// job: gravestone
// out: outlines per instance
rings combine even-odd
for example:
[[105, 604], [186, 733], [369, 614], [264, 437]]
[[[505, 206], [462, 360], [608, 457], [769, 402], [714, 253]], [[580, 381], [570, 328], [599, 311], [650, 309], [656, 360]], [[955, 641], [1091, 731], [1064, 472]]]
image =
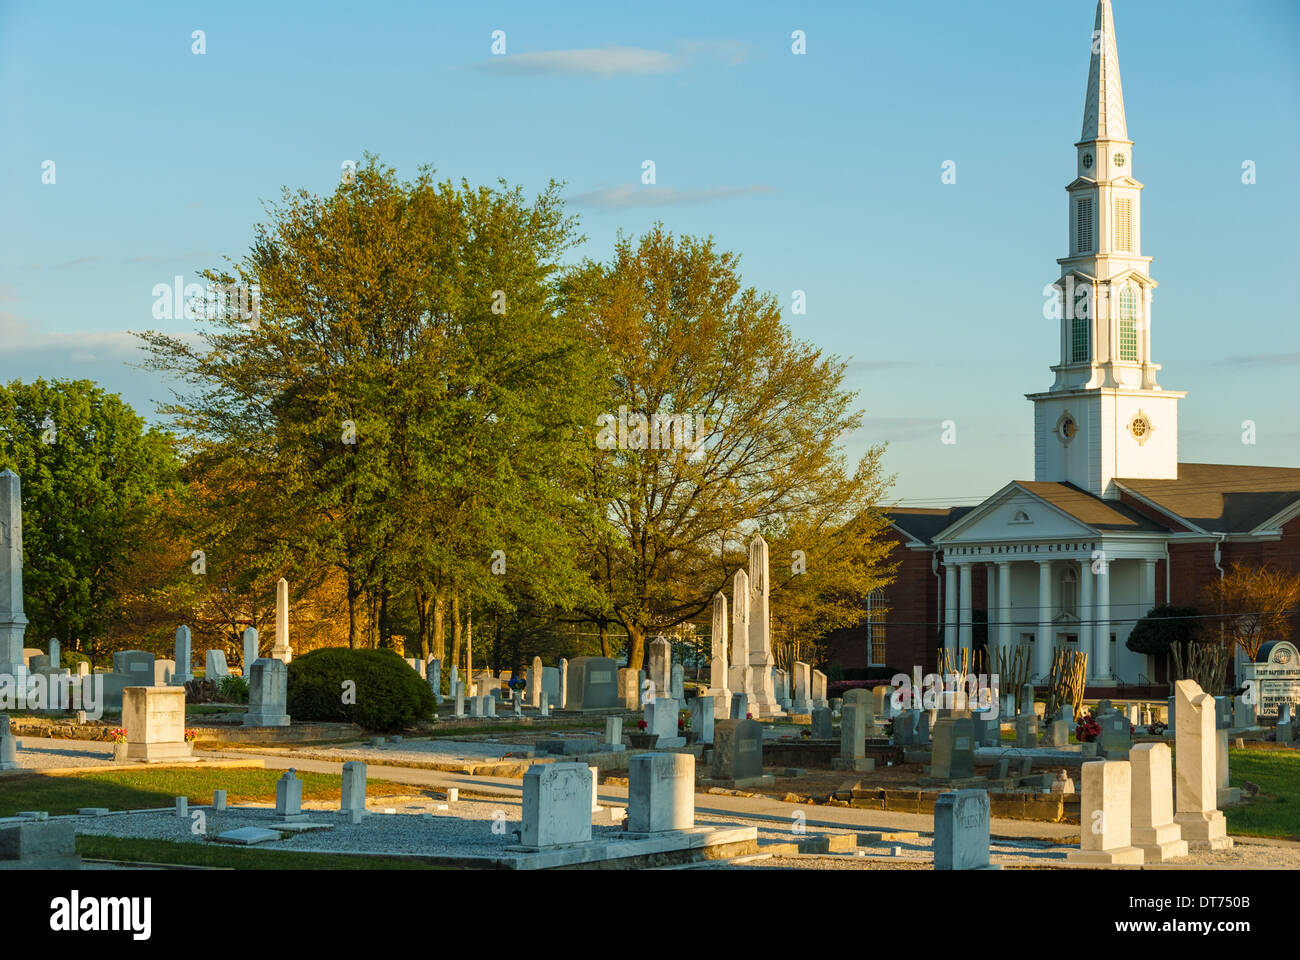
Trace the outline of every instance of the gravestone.
[[[977, 870], [998, 869], [990, 864], [990, 799], [986, 790], [969, 789], [943, 793], [937, 798], [934, 809], [933, 853], [935, 870]], [[942, 723], [961, 721], [946, 720]]]
[[1016, 738], [1016, 748], [1035, 748], [1038, 744], [1038, 718], [1031, 709], [1029, 712], [1018, 715], [1015, 720]]
[[789, 672], [781, 668], [773, 668], [773, 679], [774, 693], [778, 703], [783, 709], [788, 711], [791, 706], [790, 677]]
[[[154, 663], [154, 677], [152, 685], [156, 686], [173, 685], [173, 679], [176, 673], [174, 661], [169, 659], [156, 659]], [[67, 676], [69, 671], [61, 671], [62, 675]]]
[[913, 710], [903, 710], [893, 719], [893, 742], [895, 746], [909, 746], [915, 742], [915, 730], [919, 711]]
[[[559, 709], [567, 709], [567, 684], [568, 662], [567, 658], [560, 658], [558, 669], [546, 668], [543, 674], [543, 691], [553, 694], [550, 698], [552, 704]], [[553, 679], [551, 674], [548, 670], [554, 670]]]
[[126, 757], [128, 761], [151, 763], [193, 760], [193, 746], [185, 740], [185, 689], [178, 687], [127, 687], [123, 692], [122, 718], [127, 744]]
[[694, 771], [695, 757], [689, 753], [669, 753], [647, 752], [633, 755], [630, 759], [628, 774], [628, 801], [627, 830], [630, 835], [689, 829], [694, 826]]
[[934, 729], [931, 756], [930, 776], [935, 779], [950, 780], [974, 777], [974, 744], [972, 720], [968, 717], [939, 719]]
[[684, 672], [681, 663], [673, 663], [671, 669], [670, 690], [672, 698], [679, 702], [684, 702], [685, 698], [684, 689]]
[[0, 771], [18, 769], [20, 765], [17, 759], [16, 740], [12, 732], [9, 715], [0, 715]]
[[242, 640], [243, 657], [241, 663], [242, 674], [246, 680], [251, 677], [251, 667], [259, 657], [259, 644], [258, 631], [252, 627], [244, 629]]
[[206, 654], [205, 673], [205, 680], [219, 680], [229, 674], [224, 652], [220, 650], [208, 650]]
[[1160, 863], [1188, 855], [1188, 843], [1182, 839], [1180, 826], [1174, 822], [1171, 751], [1165, 743], [1148, 743], [1134, 745], [1129, 755], [1132, 768], [1132, 810], [1131, 843], [1143, 851], [1144, 863]]
[[249, 706], [243, 720], [244, 726], [290, 726], [290, 718], [287, 713], [287, 666], [281, 659], [263, 658], [254, 662], [249, 683]]
[[1145, 851], [1131, 845], [1131, 765], [1129, 761], [1107, 761], [1085, 762], [1082, 766], [1082, 787], [1080, 809], [1081, 836], [1080, 849], [1067, 852], [1067, 860], [1076, 863], [1110, 865], [1143, 863]]
[[276, 786], [276, 800], [275, 809], [277, 816], [286, 822], [296, 822], [305, 820], [306, 816], [301, 810], [302, 794], [302, 780], [296, 775], [296, 770], [291, 768], [278, 779]]
[[1000, 738], [1000, 721], [992, 715], [992, 711], [974, 711], [971, 715], [972, 727], [974, 739], [977, 746], [997, 746]]
[[913, 742], [918, 746], [925, 746], [930, 745], [931, 741], [930, 731], [933, 720], [933, 711], [922, 710], [918, 712], [915, 732], [915, 736]]
[[1073, 729], [1076, 725], [1074, 720], [1072, 704], [1063, 704], [1058, 712], [1058, 719], [1066, 724], [1068, 729]]
[[714, 739], [715, 717], [715, 699], [706, 695], [696, 697], [689, 702], [692, 715], [692, 728], [696, 732], [698, 743], [712, 743]]
[[440, 659], [429, 659], [426, 671], [426, 678], [434, 698], [435, 704], [440, 706], [443, 702], [443, 696], [441, 692], [441, 669], [442, 663]]
[[[465, 709], [465, 687], [463, 682], [458, 682], [454, 684], [455, 696], [455, 716], [462, 718], [466, 716]], [[453, 677], [456, 669], [453, 666]]]
[[20, 679], [28, 673], [23, 643], [27, 620], [23, 609], [22, 544], [22, 507], [20, 478], [11, 470], [0, 471], [0, 674]]
[[469, 698], [470, 716], [474, 718], [482, 718], [486, 716], [486, 711], [485, 698], [481, 696], [476, 695]]
[[277, 583], [276, 594], [276, 634], [270, 658], [278, 660], [287, 665], [292, 659], [292, 655], [289, 637], [289, 587], [286, 578], [280, 578]]
[[748, 719], [748, 701], [747, 696], [743, 693], [737, 692], [732, 694], [731, 711], [729, 716], [733, 719]]
[[1098, 750], [1100, 755], [1110, 759], [1126, 759], [1132, 745], [1130, 731], [1130, 721], [1125, 713], [1113, 711], [1100, 718], [1101, 732], [1098, 738]]
[[712, 754], [712, 778], [718, 780], [745, 783], [761, 779], [763, 775], [762, 754], [762, 725], [756, 720], [735, 719], [716, 722], [714, 732], [714, 746]]
[[684, 745], [685, 739], [678, 734], [678, 702], [672, 699], [660, 697], [644, 707], [644, 718], [647, 724], [646, 734], [658, 734], [657, 747], [664, 747]]
[[190, 628], [186, 625], [181, 625], [175, 630], [174, 647], [174, 661], [176, 666], [172, 676], [172, 683], [181, 686], [193, 678], [192, 669], [192, 640]]
[[484, 710], [485, 717], [496, 717], [496, 704], [498, 698], [495, 691], [483, 696]]
[[617, 716], [606, 717], [605, 724], [605, 735], [604, 742], [601, 746], [602, 751], [621, 751], [625, 749], [622, 739], [622, 718]]
[[827, 676], [823, 671], [814, 669], [812, 673], [811, 679], [813, 703], [814, 708], [829, 708], [829, 703], [827, 697]]
[[618, 673], [618, 679], [620, 694], [620, 703], [625, 709], [632, 710], [640, 709], [641, 705], [637, 671], [631, 668], [619, 668]]
[[592, 768], [584, 763], [559, 762], [529, 766], [523, 777], [523, 801], [521, 842], [524, 846], [537, 848], [585, 842], [592, 838], [591, 820], [593, 789]]
[[549, 695], [544, 689], [541, 694], [541, 704], [539, 710], [540, 715], [543, 717], [550, 717], [550, 700]]
[[45, 821], [0, 823], [0, 876], [11, 869], [28, 870], [82, 870], [82, 860], [75, 850], [76, 828], [72, 821]]
[[874, 770], [874, 759], [866, 758], [865, 743], [867, 727], [868, 708], [853, 704], [842, 707], [841, 720], [841, 743], [840, 760], [845, 769], [863, 772]]
[[1034, 714], [1034, 686], [1030, 683], [1024, 683], [1021, 688], [1020, 696], [1018, 705], [1020, 714]]
[[1244, 695], [1239, 695], [1234, 698], [1233, 728], [1239, 730], [1249, 729], [1257, 725], [1256, 703], [1248, 703]]
[[654, 681], [657, 693], [664, 695], [670, 695], [671, 685], [671, 646], [668, 640], [662, 637], [657, 637], [649, 643], [648, 675], [650, 679]]
[[811, 712], [812, 705], [811, 666], [803, 661], [795, 661], [793, 665], [795, 693], [792, 708], [793, 712], [797, 714], [807, 714]]
[[876, 685], [870, 692], [874, 717], [878, 718], [882, 722], [890, 718], [892, 714], [891, 696], [892, 688], [885, 685]]
[[540, 706], [540, 697], [542, 690], [542, 675], [543, 665], [540, 657], [533, 657], [532, 668], [528, 671], [526, 680], [528, 704], [535, 709]]
[[1219, 728], [1215, 730], [1216, 754], [1216, 797], [1217, 806], [1221, 807], [1239, 802], [1241, 793], [1240, 788], [1230, 787], [1229, 752], [1228, 740], [1230, 731], [1226, 728]]
[[614, 660], [608, 658], [591, 656], [574, 658], [568, 663], [566, 694], [568, 699], [566, 710], [606, 709], [619, 707], [617, 676], [618, 668]]
[[1069, 727], [1066, 721], [1061, 719], [1056, 719], [1049, 723], [1047, 731], [1047, 745], [1056, 748], [1063, 748], [1069, 746]]
[[1180, 825], [1183, 839], [1188, 841], [1190, 849], [1230, 850], [1234, 842], [1227, 835], [1223, 814], [1217, 809], [1217, 789], [1214, 698], [1203, 692], [1195, 681], [1181, 680], [1175, 683], [1176, 712], [1177, 722], [1175, 742], [1177, 783], [1175, 822]]
[[714, 594], [712, 609], [712, 622], [709, 696], [715, 699], [715, 713], [724, 716], [729, 712], [731, 692], [729, 687], [728, 666], [728, 613], [725, 595], [720, 591]]
[[814, 707], [811, 712], [811, 735], [813, 739], [822, 740], [828, 740], [833, 738], [833, 724], [832, 715], [829, 707]]
[[155, 678], [154, 654], [140, 650], [117, 651], [113, 655], [113, 669], [110, 673], [96, 675], [103, 677], [103, 708], [108, 709], [119, 709], [122, 705], [123, 690], [129, 686], [152, 686]]

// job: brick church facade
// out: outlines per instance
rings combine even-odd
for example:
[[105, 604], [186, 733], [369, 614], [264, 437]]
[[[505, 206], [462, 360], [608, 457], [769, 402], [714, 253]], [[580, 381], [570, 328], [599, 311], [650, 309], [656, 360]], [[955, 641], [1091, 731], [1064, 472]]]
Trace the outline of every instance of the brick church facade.
[[1133, 142], [1128, 135], [1110, 0], [1098, 4], [1075, 177], [1067, 186], [1068, 255], [1058, 260], [1055, 313], [1060, 329], [1060, 355], [1049, 390], [1026, 395], [1034, 405], [1035, 478], [1011, 482], [976, 507], [889, 510], [890, 532], [900, 564], [895, 584], [872, 597], [863, 625], [831, 635], [830, 666], [900, 670], [937, 666], [938, 651], [1025, 649], [1034, 680], [1046, 679], [1055, 649], [1064, 647], [1088, 654], [1087, 686], [1164, 695], [1167, 667], [1162, 658], [1131, 652], [1124, 644], [1135, 622], [1161, 604], [1198, 607], [1204, 586], [1235, 562], [1300, 572], [1300, 468], [1187, 463], [1178, 459], [1178, 403], [1186, 394], [1161, 387], [1153, 352], [1151, 258], [1141, 253], [1141, 183], [1134, 179]]

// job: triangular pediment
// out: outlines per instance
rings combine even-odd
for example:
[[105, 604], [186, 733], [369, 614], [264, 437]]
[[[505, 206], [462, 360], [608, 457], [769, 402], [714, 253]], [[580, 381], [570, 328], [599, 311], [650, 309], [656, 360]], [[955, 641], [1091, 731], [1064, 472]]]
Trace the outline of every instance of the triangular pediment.
[[935, 536], [933, 542], [939, 546], [1005, 540], [1036, 540], [1048, 538], [1096, 537], [1100, 535], [1096, 528], [1082, 522], [1016, 482], [1012, 482]]
[[[1104, 182], [1113, 187], [1123, 187], [1143, 189], [1145, 185], [1130, 176], [1119, 176]], [[1067, 191], [1075, 191], [1080, 189], [1096, 187], [1104, 181], [1082, 176], [1077, 178], [1066, 186]]]

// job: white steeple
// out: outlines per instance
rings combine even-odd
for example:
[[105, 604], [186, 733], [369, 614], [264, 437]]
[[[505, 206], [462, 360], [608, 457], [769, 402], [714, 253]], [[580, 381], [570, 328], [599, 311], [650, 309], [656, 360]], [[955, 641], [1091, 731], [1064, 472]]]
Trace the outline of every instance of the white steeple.
[[1113, 13], [1109, 0], [1102, 0], [1098, 4], [1093, 33], [1093, 38], [1081, 141], [1102, 140], [1127, 140], [1127, 134]]
[[1029, 395], [1036, 408], [1035, 477], [1041, 481], [1069, 481], [1096, 494], [1107, 495], [1113, 477], [1177, 478], [1177, 400], [1185, 394], [1163, 391], [1156, 381], [1160, 366], [1152, 361], [1151, 302], [1156, 283], [1150, 275], [1151, 258], [1141, 255], [1141, 184], [1133, 176], [1133, 142], [1128, 137], [1111, 0], [1099, 0], [1092, 34], [1083, 128], [1076, 150], [1076, 178], [1066, 187], [1069, 255], [1059, 260], [1058, 308], [1052, 317], [1060, 322], [1060, 362], [1052, 367], [1056, 380], [1047, 393]]

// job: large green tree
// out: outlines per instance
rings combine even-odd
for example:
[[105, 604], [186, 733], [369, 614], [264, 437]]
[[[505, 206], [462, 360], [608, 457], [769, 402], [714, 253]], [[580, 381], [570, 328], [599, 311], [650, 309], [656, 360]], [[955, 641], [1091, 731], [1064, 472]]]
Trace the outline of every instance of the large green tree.
[[206, 310], [198, 340], [155, 332], [142, 334], [157, 368], [179, 375], [193, 388], [167, 408], [187, 441], [196, 478], [239, 472], [246, 482], [224, 486], [223, 535], [259, 545], [266, 564], [305, 577], [332, 567], [346, 578], [350, 643], [354, 647], [388, 639], [400, 603], [417, 608], [423, 650], [447, 606], [469, 609], [473, 600], [509, 606], [504, 577], [520, 577], [549, 602], [572, 601], [585, 582], [575, 575], [568, 517], [583, 506], [557, 478], [570, 471], [595, 399], [589, 356], [557, 298], [558, 259], [577, 238], [553, 184], [531, 202], [518, 190], [436, 182], [427, 168], [409, 183], [369, 156], [354, 178], [326, 196], [286, 191], [234, 270], [206, 273], [211, 284], [260, 290], [258, 316]]
[[628, 664], [641, 666], [648, 631], [663, 631], [705, 613], [716, 591], [727, 590], [755, 531], [770, 540], [773, 611], [791, 642], [861, 618], [858, 603], [890, 578], [885, 548], [873, 542], [886, 523], [875, 509], [890, 482], [880, 470], [881, 447], [870, 450], [856, 465], [848, 463], [840, 444], [862, 422], [852, 392], [843, 388], [845, 363], [792, 336], [775, 299], [742, 284], [736, 255], [716, 249], [711, 240], [674, 236], [658, 224], [637, 241], [622, 236], [609, 263], [585, 262], [567, 280], [571, 308], [603, 363], [605, 409], [589, 430], [582, 490], [598, 515], [584, 530], [589, 573], [601, 594], [591, 619], [612, 618], [628, 632]]
[[29, 642], [42, 644], [50, 637], [59, 639], [64, 649], [97, 652], [95, 645], [118, 613], [128, 587], [126, 573], [152, 543], [150, 531], [157, 503], [175, 484], [178, 466], [170, 435], [151, 427], [115, 394], [107, 393], [89, 381], [38, 380], [28, 384], [16, 381], [0, 387], [0, 469], [11, 469], [20, 476], [22, 489], [24, 562], [24, 598]]

